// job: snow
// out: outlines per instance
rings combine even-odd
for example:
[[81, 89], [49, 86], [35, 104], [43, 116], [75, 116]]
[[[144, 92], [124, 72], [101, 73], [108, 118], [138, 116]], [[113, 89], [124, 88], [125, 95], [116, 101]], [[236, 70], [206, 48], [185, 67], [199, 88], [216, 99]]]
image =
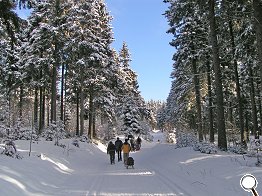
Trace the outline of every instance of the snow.
[[174, 145], [165, 143], [163, 132], [153, 132], [154, 138], [153, 142], [142, 141], [142, 146], [141, 150], [130, 154], [135, 160], [135, 169], [126, 169], [121, 161], [113, 165], [109, 164], [109, 155], [106, 154], [106, 146], [98, 142], [96, 144], [79, 142], [80, 146], [79, 148], [71, 144], [74, 139], [61, 141], [66, 147], [64, 148], [54, 145], [54, 141], [41, 141], [33, 143], [31, 156], [29, 158], [29, 141], [16, 141], [16, 146], [23, 159], [17, 159], [2, 155], [0, 155], [0, 195], [11, 196], [34, 196], [48, 196], [53, 195], [68, 196], [102, 195], [111, 196], [174, 196], [178, 195], [191, 196], [230, 196], [235, 195], [242, 196], [253, 195], [249, 192], [244, 191], [240, 185], [240, 179], [246, 174], [251, 174], [255, 176], [258, 183], [256, 188], [257, 192], [262, 194], [262, 170], [258, 167], [252, 167], [251, 163], [255, 161], [250, 158], [225, 152], [219, 152], [216, 154], [204, 154], [195, 151], [191, 148], [178, 148], [176, 149]]

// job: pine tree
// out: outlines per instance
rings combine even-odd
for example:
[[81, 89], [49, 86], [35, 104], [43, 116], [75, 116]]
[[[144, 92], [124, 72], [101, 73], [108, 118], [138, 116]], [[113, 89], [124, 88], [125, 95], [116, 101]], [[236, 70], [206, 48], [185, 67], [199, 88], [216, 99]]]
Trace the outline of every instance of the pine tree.
[[[253, 4], [254, 20], [256, 36], [256, 41], [257, 51], [258, 61], [260, 73], [260, 81], [262, 81], [262, 15], [261, 11], [262, 7], [262, 2], [259, 0], [253, 0]], [[259, 91], [262, 92], [262, 85], [260, 85], [261, 90]]]
[[[47, 2], [45, 3], [39, 3], [34, 9], [31, 15], [28, 20], [29, 25], [25, 31], [25, 41], [21, 61], [24, 65], [25, 77], [25, 82], [29, 84], [35, 95], [34, 108], [34, 127], [41, 132], [44, 127], [45, 111], [44, 112], [45, 104], [45, 91], [50, 92], [51, 90], [51, 71], [54, 67], [53, 54], [54, 48], [49, 47], [53, 45], [53, 33], [51, 28], [52, 24], [49, 20], [49, 16], [53, 14], [51, 8], [52, 4]], [[38, 111], [39, 103], [40, 105], [40, 111]], [[39, 98], [39, 90], [41, 95]]]
[[[195, 120], [195, 125], [191, 124], [190, 127], [193, 128], [197, 127], [199, 141], [203, 141], [202, 118], [202, 101], [201, 97], [206, 95], [201, 93], [207, 93], [202, 90], [203, 86], [201, 79], [202, 80], [206, 78], [201, 78], [202, 74], [204, 71], [206, 55], [209, 51], [209, 47], [205, 48], [208, 44], [208, 40], [204, 37], [208, 35], [207, 34], [206, 15], [200, 16], [202, 9], [194, 2], [181, 3], [179, 2], [171, 2], [170, 10], [166, 12], [166, 16], [168, 20], [171, 27], [168, 32], [173, 34], [176, 38], [170, 44], [175, 47], [176, 47], [177, 51], [173, 58], [175, 62], [173, 66], [174, 70], [171, 75], [174, 80], [178, 95], [174, 95], [178, 97], [178, 101], [183, 99], [184, 103], [184, 107], [188, 108], [187, 104], [191, 104], [191, 100], [194, 99], [195, 103], [192, 108], [192, 116]], [[187, 93], [188, 100], [184, 98]], [[194, 95], [191, 93], [194, 88]], [[184, 97], [179, 97], [181, 93]], [[179, 85], [183, 85], [180, 88]], [[184, 94], [183, 92], [188, 92]], [[186, 108], [184, 111], [186, 112]]]
[[225, 128], [224, 109], [223, 91], [222, 89], [221, 72], [219, 54], [219, 47], [217, 41], [216, 23], [215, 16], [215, 10], [214, 12], [215, 6], [215, 2], [214, 0], [210, 0], [209, 3], [209, 14], [210, 36], [212, 48], [213, 64], [215, 76], [215, 88], [216, 92], [217, 112], [217, 118], [218, 124], [217, 122], [218, 136], [218, 147], [224, 150], [228, 149], [227, 148], [226, 132]]
[[139, 134], [144, 133], [142, 134], [147, 134], [147, 130], [142, 130], [140, 123], [145, 119], [143, 118], [148, 118], [148, 111], [146, 108], [145, 102], [141, 96], [138, 88], [139, 88], [137, 80], [137, 76], [135, 72], [130, 68], [131, 56], [128, 48], [126, 43], [124, 42], [121, 49], [119, 53], [119, 76], [123, 81], [119, 83], [123, 86], [121, 90], [122, 91], [119, 97], [119, 103], [120, 109], [118, 109], [121, 115], [125, 115], [124, 119], [123, 117], [124, 122], [122, 130], [128, 133], [132, 134], [132, 132]]
[[[110, 81], [110, 76], [112, 76], [113, 67], [112, 58], [112, 52], [110, 45], [113, 41], [110, 23], [111, 18], [106, 9], [104, 1], [98, 0], [89, 0], [84, 3], [82, 2], [71, 2], [67, 11], [68, 16], [66, 24], [66, 31], [69, 36], [68, 43], [66, 46], [66, 51], [72, 51], [68, 54], [71, 61], [68, 69], [68, 76], [75, 77], [70, 79], [80, 84], [77, 88], [80, 96], [80, 135], [82, 135], [84, 131], [84, 114], [85, 110], [84, 105], [88, 105], [88, 117], [89, 123], [88, 134], [90, 138], [95, 137], [95, 127], [96, 111], [98, 106], [108, 114], [113, 111], [109, 112], [108, 108], [110, 108], [114, 96], [111, 88], [113, 88]], [[77, 59], [77, 62], [73, 65], [71, 63]], [[75, 74], [70, 74], [71, 71]]]
[[121, 131], [127, 135], [141, 134], [142, 130], [141, 125], [140, 127], [139, 120], [138, 111], [133, 107], [134, 105], [133, 100], [129, 98], [127, 98], [124, 110], [123, 111], [122, 120], [123, 118], [123, 126]]
[[[195, 95], [200, 93], [203, 125], [209, 124], [210, 132], [210, 141], [214, 142], [213, 119], [215, 127], [218, 131], [218, 146], [222, 149], [227, 149], [227, 143], [226, 132], [231, 132], [234, 127], [241, 142], [245, 143], [245, 133], [249, 133], [247, 129], [253, 130], [253, 134], [260, 134], [257, 127], [260, 123], [262, 114], [261, 103], [258, 88], [261, 88], [261, 80], [257, 78], [261, 74], [256, 70], [260, 70], [256, 56], [259, 52], [254, 45], [256, 43], [257, 25], [252, 26], [252, 11], [254, 14], [260, 5], [255, 1], [252, 2], [242, 1], [233, 2], [225, 1], [218, 2], [214, 1], [197, 1], [193, 2], [175, 1], [166, 0], [170, 5], [169, 9], [165, 14], [171, 27], [168, 32], [173, 34], [174, 38], [171, 43], [177, 49], [173, 59], [175, 61], [171, 75], [173, 79], [171, 88], [164, 114], [166, 124], [170, 123], [171, 127], [180, 125], [191, 128], [194, 128], [199, 119], [196, 114], [200, 111], [199, 106], [199, 96], [192, 96], [192, 91], [193, 83], [195, 86]], [[246, 113], [246, 126], [244, 130], [244, 113]], [[210, 119], [207, 123], [205, 119]], [[253, 123], [248, 123], [251, 119]], [[191, 75], [193, 72], [194, 80]], [[198, 83], [200, 88], [197, 90]]]
[[3, 102], [4, 111], [5, 111], [3, 116], [7, 119], [2, 119], [6, 122], [4, 123], [8, 129], [8, 135], [10, 131], [13, 123], [16, 119], [16, 115], [12, 112], [14, 108], [14, 105], [16, 100], [15, 93], [16, 95], [16, 90], [21, 83], [20, 77], [21, 75], [21, 68], [18, 63], [20, 46], [19, 33], [19, 28], [22, 22], [14, 11], [15, 3], [10, 1], [5, 0], [0, 2], [0, 35], [1, 43], [0, 50], [1, 54], [0, 67], [0, 91], [3, 96], [1, 98]]

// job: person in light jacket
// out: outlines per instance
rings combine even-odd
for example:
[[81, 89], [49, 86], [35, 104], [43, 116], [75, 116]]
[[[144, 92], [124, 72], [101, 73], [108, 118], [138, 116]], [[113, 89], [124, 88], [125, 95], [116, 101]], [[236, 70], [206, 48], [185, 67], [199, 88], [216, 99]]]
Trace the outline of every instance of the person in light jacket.
[[131, 147], [129, 143], [128, 144], [128, 139], [125, 139], [125, 141], [122, 146], [123, 155], [124, 161], [125, 166], [127, 164], [127, 160], [129, 156], [129, 152], [131, 151]]

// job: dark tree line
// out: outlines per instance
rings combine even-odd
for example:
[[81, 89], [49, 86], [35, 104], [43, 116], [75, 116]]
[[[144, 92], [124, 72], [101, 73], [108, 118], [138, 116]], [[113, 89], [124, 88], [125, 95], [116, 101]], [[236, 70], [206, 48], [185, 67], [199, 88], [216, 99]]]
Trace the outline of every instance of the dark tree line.
[[191, 1], [186, 1], [182, 0], [174, 1], [165, 0], [164, 2], [169, 4], [169, 8], [165, 14], [171, 28], [167, 31], [175, 36], [170, 43], [176, 49], [173, 58], [174, 62], [171, 77], [173, 78], [172, 85], [163, 116], [165, 126], [179, 130], [197, 130], [199, 141], [208, 140], [212, 142], [216, 141], [214, 135], [217, 134], [217, 143], [219, 148], [226, 150], [228, 143], [233, 140], [241, 141], [244, 146], [247, 141], [250, 133], [256, 137], [261, 136], [261, 96], [262, 56], [261, 52], [262, 28], [262, 0], [244, 1], [240, 0], [236, 1], [216, 0], [203, 1], [199, 0]]

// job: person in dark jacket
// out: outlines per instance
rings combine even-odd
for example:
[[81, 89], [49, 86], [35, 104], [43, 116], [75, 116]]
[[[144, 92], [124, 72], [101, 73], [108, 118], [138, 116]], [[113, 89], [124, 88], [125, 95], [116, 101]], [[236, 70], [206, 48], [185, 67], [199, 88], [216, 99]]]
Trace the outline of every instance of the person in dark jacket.
[[142, 141], [140, 137], [138, 137], [136, 141], [136, 150], [140, 150], [141, 146], [141, 143]]
[[117, 139], [115, 142], [116, 151], [118, 155], [118, 161], [122, 161], [122, 147], [123, 143], [119, 138], [118, 136]]
[[130, 139], [131, 151], [135, 151], [135, 142], [133, 138]]
[[110, 141], [107, 148], [107, 154], [111, 155], [110, 156], [110, 162], [111, 164], [115, 164], [115, 156], [116, 148], [112, 141]]

